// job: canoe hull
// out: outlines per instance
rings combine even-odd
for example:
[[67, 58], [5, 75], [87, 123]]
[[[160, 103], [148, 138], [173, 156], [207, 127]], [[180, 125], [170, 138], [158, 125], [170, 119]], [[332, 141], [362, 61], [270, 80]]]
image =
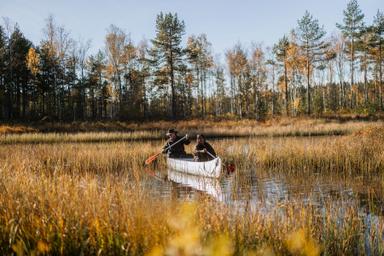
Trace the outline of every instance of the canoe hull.
[[189, 174], [202, 176], [215, 178], [219, 178], [221, 174], [222, 167], [222, 163], [220, 158], [218, 156], [217, 158], [209, 161], [201, 162], [196, 162], [190, 159], [182, 159], [168, 158], [167, 160], [167, 164], [169, 168], [177, 171], [187, 173]]

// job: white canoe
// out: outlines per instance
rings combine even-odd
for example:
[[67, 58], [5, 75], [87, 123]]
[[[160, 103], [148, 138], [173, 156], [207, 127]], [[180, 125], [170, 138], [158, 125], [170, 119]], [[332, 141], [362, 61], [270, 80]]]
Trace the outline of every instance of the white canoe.
[[177, 158], [179, 159], [171, 158], [167, 158], [167, 163], [169, 168], [178, 171], [195, 175], [210, 177], [215, 178], [219, 178], [221, 174], [222, 168], [222, 164], [221, 159], [218, 157], [214, 159], [209, 161], [201, 162], [197, 162], [190, 158]]

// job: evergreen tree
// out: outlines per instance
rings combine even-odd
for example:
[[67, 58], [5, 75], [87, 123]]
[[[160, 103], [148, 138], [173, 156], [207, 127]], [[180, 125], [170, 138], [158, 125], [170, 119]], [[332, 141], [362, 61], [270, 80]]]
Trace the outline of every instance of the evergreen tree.
[[56, 78], [58, 61], [56, 57], [54, 49], [49, 42], [45, 41], [41, 43], [40, 50], [40, 54], [41, 68], [40, 66], [41, 74], [39, 77], [39, 81], [41, 97], [41, 109], [40, 114], [43, 118], [50, 117], [54, 117], [53, 106], [53, 98], [56, 93], [55, 90]]
[[311, 113], [311, 91], [310, 80], [313, 70], [315, 63], [321, 60], [324, 55], [326, 47], [329, 45], [322, 40], [322, 39], [326, 33], [323, 27], [320, 26], [318, 20], [313, 18], [313, 17], [307, 10], [304, 15], [298, 22], [298, 35], [301, 42], [301, 49], [302, 49], [306, 59], [306, 67], [307, 89], [307, 114], [310, 115]]
[[104, 74], [104, 70], [106, 65], [106, 61], [103, 52], [99, 51], [95, 56], [91, 55], [88, 59], [87, 63], [88, 73], [88, 79], [87, 83], [89, 87], [89, 94], [90, 100], [89, 98], [91, 109], [91, 116], [93, 120], [97, 119], [101, 119], [103, 116], [103, 105], [102, 96], [103, 82], [105, 81]]
[[376, 64], [377, 68], [375, 69], [378, 71], [379, 93], [379, 98], [380, 106], [381, 110], [384, 110], [383, 93], [384, 88], [383, 87], [383, 67], [384, 45], [384, 15], [379, 9], [374, 19], [372, 28], [373, 34], [372, 42], [376, 59]]
[[288, 68], [287, 66], [288, 52], [290, 45], [288, 38], [285, 36], [279, 40], [277, 44], [275, 44], [273, 49], [275, 56], [276, 54], [276, 59], [283, 68], [283, 72], [285, 92], [285, 104], [286, 114], [289, 115], [289, 100], [288, 79]]
[[31, 115], [30, 116], [35, 118], [39, 112], [38, 105], [39, 100], [38, 95], [38, 91], [39, 87], [38, 78], [40, 71], [40, 56], [38, 52], [35, 48], [31, 47], [28, 52], [26, 62], [27, 67], [31, 74], [29, 82], [30, 86], [30, 90], [32, 103]]
[[[361, 10], [358, 4], [357, 0], [352, 0], [347, 4], [347, 8], [343, 12], [344, 16], [343, 20], [343, 24], [335, 24], [341, 31], [347, 41], [347, 54], [349, 55], [350, 67], [351, 95], [352, 93], [352, 88], [355, 83], [354, 73], [355, 75], [355, 64], [356, 56], [355, 58], [356, 50], [356, 43], [360, 40], [361, 36], [361, 32], [364, 27], [363, 18], [364, 20], [364, 15]], [[351, 97], [351, 108], [353, 103], [352, 100], [352, 94]]]
[[4, 113], [7, 107], [5, 103], [5, 81], [7, 73], [6, 64], [6, 55], [7, 47], [6, 36], [4, 30], [2, 26], [0, 26], [0, 108], [1, 106], [0, 113], [0, 119], [4, 118], [5, 113]]
[[151, 53], [154, 66], [155, 85], [166, 86], [170, 86], [171, 96], [171, 111], [173, 120], [177, 118], [177, 112], [176, 77], [182, 68], [183, 64], [184, 49], [181, 47], [182, 37], [184, 34], [185, 26], [184, 21], [179, 20], [177, 14], [170, 13], [166, 14], [161, 13], [157, 16], [156, 23], [156, 37], [152, 40], [153, 47]]
[[28, 92], [29, 88], [27, 88], [30, 73], [26, 65], [26, 61], [28, 52], [32, 44], [29, 40], [25, 38], [23, 34], [16, 25], [14, 32], [13, 32], [11, 36], [9, 42], [9, 54], [10, 58], [9, 67], [13, 72], [10, 72], [11, 86], [9, 87], [11, 99], [13, 103], [9, 107], [13, 108], [14, 118], [25, 118], [26, 114], [26, 110], [28, 101]]

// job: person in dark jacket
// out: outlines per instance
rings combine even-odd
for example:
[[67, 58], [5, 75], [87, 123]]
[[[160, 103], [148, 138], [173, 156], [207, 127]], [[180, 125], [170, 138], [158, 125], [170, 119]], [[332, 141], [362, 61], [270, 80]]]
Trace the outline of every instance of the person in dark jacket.
[[[181, 158], [186, 157], [188, 156], [185, 151], [184, 145], [189, 145], [190, 141], [188, 137], [188, 133], [184, 138], [178, 136], [176, 130], [174, 129], [169, 129], [166, 135], [170, 138], [169, 139], [163, 148], [163, 153], [167, 154], [169, 158]], [[181, 139], [182, 139], [179, 143], [178, 141]], [[178, 142], [177, 144], [174, 143]], [[174, 145], [171, 147], [169, 146]]]
[[198, 135], [197, 136], [197, 144], [195, 148], [194, 155], [194, 159], [197, 161], [207, 161], [216, 158], [216, 154], [212, 146], [207, 142], [206, 141], [204, 135], [200, 134]]

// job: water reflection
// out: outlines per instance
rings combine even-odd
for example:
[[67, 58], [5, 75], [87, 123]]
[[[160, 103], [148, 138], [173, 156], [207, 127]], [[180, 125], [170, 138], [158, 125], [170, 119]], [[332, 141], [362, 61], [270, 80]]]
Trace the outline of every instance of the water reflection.
[[206, 177], [196, 176], [168, 169], [166, 179], [162, 178], [167, 184], [162, 184], [162, 196], [166, 196], [175, 197], [181, 199], [192, 199], [202, 193], [212, 198], [212, 199], [240, 209], [255, 210], [259, 210], [263, 207], [267, 210], [288, 199], [288, 191], [286, 186], [283, 182], [276, 180], [261, 180], [256, 177], [255, 172], [251, 172], [251, 175], [247, 177], [249, 182], [248, 185], [241, 184], [242, 182], [236, 174], [226, 176], [219, 180]]
[[209, 196], [218, 201], [226, 201], [225, 196], [225, 192], [222, 187], [218, 179], [211, 178], [192, 175], [175, 171], [170, 169], [167, 176], [168, 180], [176, 184], [180, 188], [184, 187], [191, 188], [197, 191], [200, 191], [205, 193]]
[[[271, 174], [266, 170], [256, 170], [238, 171], [232, 175], [226, 176], [220, 179], [215, 179], [187, 174], [168, 169], [166, 173], [159, 171], [153, 174], [153, 178], [148, 181], [148, 185], [156, 197], [169, 198], [184, 200], [192, 200], [202, 195], [209, 197], [218, 202], [227, 204], [229, 206], [239, 209], [263, 212], [267, 213], [280, 205], [287, 203], [299, 203], [314, 206], [320, 209], [331, 202], [337, 207], [341, 206], [348, 207], [357, 204], [365, 212], [371, 212], [377, 215], [383, 215], [384, 211], [384, 203], [382, 198], [376, 196], [376, 193], [371, 193], [361, 184], [356, 185], [355, 179], [351, 178], [351, 181], [345, 180], [345, 177], [313, 175], [302, 177], [298, 177], [275, 173]], [[367, 181], [372, 186], [377, 183], [371, 181]]]

